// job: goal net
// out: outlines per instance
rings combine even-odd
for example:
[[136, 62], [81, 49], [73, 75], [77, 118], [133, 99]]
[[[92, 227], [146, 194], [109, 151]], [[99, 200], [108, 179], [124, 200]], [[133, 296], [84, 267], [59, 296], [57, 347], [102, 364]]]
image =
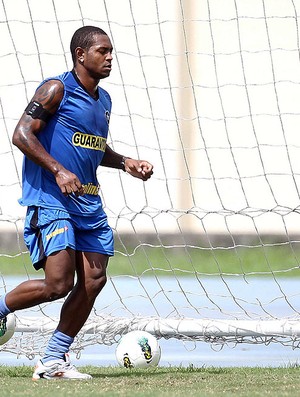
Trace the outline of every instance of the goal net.
[[[24, 210], [17, 201], [21, 193], [21, 173], [22, 155], [11, 143], [12, 133], [19, 118], [40, 81], [71, 69], [69, 42], [74, 31], [82, 25], [96, 25], [104, 29], [111, 38], [114, 48], [113, 70], [110, 77], [100, 83], [111, 95], [114, 104], [110, 125], [109, 144], [118, 152], [131, 157], [147, 159], [154, 164], [154, 176], [146, 184], [114, 169], [98, 168], [101, 193], [110, 224], [115, 233], [115, 256], [110, 260], [108, 284], [98, 298], [90, 317], [72, 347], [77, 352], [94, 343], [114, 344], [122, 334], [135, 329], [145, 329], [159, 337], [220, 343], [259, 343], [280, 342], [294, 348], [299, 346], [300, 330], [299, 248], [300, 202], [300, 136], [298, 129], [300, 118], [300, 67], [299, 24], [300, 0], [229, 0], [225, 2], [216, 0], [123, 0], [63, 0], [2, 0], [0, 8], [1, 61], [0, 92], [0, 294], [6, 293], [21, 281], [43, 276], [33, 271], [22, 237]], [[62, 300], [16, 313], [16, 331], [14, 337], [0, 348], [30, 357], [41, 352], [56, 324]]]

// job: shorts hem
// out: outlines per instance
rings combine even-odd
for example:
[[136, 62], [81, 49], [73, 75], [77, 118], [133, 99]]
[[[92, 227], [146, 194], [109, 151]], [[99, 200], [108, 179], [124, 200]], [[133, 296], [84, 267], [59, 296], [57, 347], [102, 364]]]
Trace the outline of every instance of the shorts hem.
[[108, 251], [97, 249], [85, 248], [83, 249], [79, 247], [79, 249], [77, 246], [76, 251], [84, 252], [88, 252], [97, 253], [110, 256], [114, 256], [114, 251]]
[[43, 263], [45, 260], [47, 258], [52, 254], [56, 252], [58, 252], [64, 250], [68, 248], [75, 250], [75, 247], [73, 247], [69, 244], [65, 244], [59, 247], [52, 247], [54, 248], [44, 253], [43, 257], [35, 262], [32, 259], [32, 264], [35, 269], [38, 270], [42, 268]]
[[69, 244], [58, 247], [60, 248], [55, 247], [55, 249], [51, 250], [48, 252], [44, 254], [43, 258], [42, 258], [35, 262], [32, 261], [32, 264], [36, 271], [42, 268], [42, 264], [44, 260], [52, 254], [63, 250], [67, 248], [70, 248], [74, 250], [75, 251], [86, 252], [90, 252], [97, 253], [109, 256], [110, 257], [114, 256], [114, 252], [113, 251], [109, 251], [93, 249], [77, 249]]

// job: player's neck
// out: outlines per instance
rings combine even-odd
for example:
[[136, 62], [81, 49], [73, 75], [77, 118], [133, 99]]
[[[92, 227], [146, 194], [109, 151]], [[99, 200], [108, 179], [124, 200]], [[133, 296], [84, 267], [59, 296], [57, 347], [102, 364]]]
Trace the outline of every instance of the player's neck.
[[77, 69], [78, 68], [74, 67], [73, 71], [77, 79], [80, 84], [93, 98], [97, 98], [98, 96], [98, 89], [99, 79], [95, 79], [86, 73]]

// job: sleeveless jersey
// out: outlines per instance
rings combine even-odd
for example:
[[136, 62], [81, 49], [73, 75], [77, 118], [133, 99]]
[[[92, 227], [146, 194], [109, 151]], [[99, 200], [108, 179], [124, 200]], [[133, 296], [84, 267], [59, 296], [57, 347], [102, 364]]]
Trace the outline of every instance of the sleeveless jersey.
[[99, 189], [96, 173], [97, 169], [101, 162], [105, 151], [108, 132], [108, 126], [111, 109], [111, 100], [109, 94], [98, 86], [98, 100], [92, 98], [80, 83], [73, 72], [65, 72], [64, 74], [43, 81], [40, 86], [47, 81], [55, 79], [61, 81], [64, 86], [64, 96], [58, 109], [37, 137], [47, 152], [67, 169], [77, 175], [83, 186], [85, 194], [77, 198], [73, 193], [67, 197], [62, 194], [55, 180], [54, 175], [33, 162], [25, 156], [23, 161], [22, 182], [22, 197], [19, 201], [22, 206], [38, 206], [49, 208], [65, 210], [71, 214], [80, 214], [84, 216], [92, 215], [102, 210], [102, 202], [98, 193]]

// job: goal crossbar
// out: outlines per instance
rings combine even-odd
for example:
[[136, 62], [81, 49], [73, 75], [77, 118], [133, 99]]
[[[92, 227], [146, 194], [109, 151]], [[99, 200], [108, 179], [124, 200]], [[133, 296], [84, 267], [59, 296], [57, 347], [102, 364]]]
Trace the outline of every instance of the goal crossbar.
[[[95, 335], [96, 339], [104, 335], [108, 335], [108, 330], [113, 326], [115, 333], [109, 332], [113, 341], [119, 336], [127, 332], [137, 330], [144, 330], [159, 337], [172, 338], [191, 338], [230, 337], [234, 336], [247, 337], [273, 337], [300, 338], [300, 320], [230, 320], [206, 319], [184, 318], [174, 318], [164, 319], [159, 317], [153, 318], [136, 316], [133, 320], [127, 317], [119, 318], [108, 316], [104, 317], [92, 317], [83, 327], [81, 333], [89, 335]], [[17, 319], [15, 332], [51, 332], [55, 330], [57, 323], [57, 319], [46, 320], [42, 318], [26, 317]]]

